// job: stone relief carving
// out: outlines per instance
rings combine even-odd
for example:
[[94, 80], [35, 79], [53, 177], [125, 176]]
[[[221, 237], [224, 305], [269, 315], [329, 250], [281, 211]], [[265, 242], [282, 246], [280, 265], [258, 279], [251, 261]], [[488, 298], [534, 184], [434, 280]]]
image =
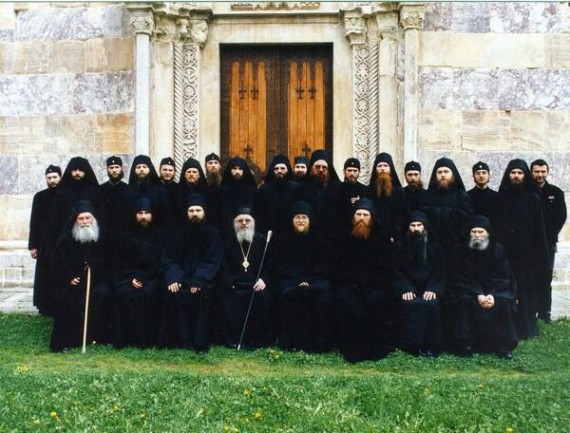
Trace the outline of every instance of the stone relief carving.
[[196, 44], [184, 44], [183, 47], [183, 134], [183, 155], [184, 161], [190, 157], [196, 157], [198, 153], [198, 110], [199, 78], [198, 64], [199, 54], [199, 46]]
[[368, 79], [369, 71], [368, 62], [370, 51], [369, 45], [365, 44], [352, 45], [354, 90], [353, 99], [354, 106], [353, 127], [353, 150], [355, 155], [361, 162], [361, 175], [364, 180], [369, 176], [369, 153], [368, 144], [369, 124], [368, 120], [369, 108], [369, 101], [368, 97], [369, 89]]
[[150, 35], [154, 32], [154, 21], [152, 13], [148, 12], [144, 12], [142, 13], [133, 13], [130, 22], [133, 27], [136, 34], [140, 33]]
[[190, 39], [201, 47], [203, 47], [207, 39], [208, 35], [208, 21], [201, 19], [190, 19]]
[[274, 2], [270, 1], [268, 2], [238, 2], [232, 3], [231, 8], [232, 10], [241, 11], [266, 10], [315, 10], [320, 8], [320, 2]]
[[345, 25], [345, 34], [348, 39], [352, 45], [357, 44], [361, 44], [365, 43], [367, 35], [366, 22], [364, 18], [360, 16], [355, 16], [345, 15], [344, 19]]
[[423, 23], [424, 17], [425, 6], [421, 5], [402, 5], [400, 12], [400, 24], [404, 30], [413, 29], [420, 29]]

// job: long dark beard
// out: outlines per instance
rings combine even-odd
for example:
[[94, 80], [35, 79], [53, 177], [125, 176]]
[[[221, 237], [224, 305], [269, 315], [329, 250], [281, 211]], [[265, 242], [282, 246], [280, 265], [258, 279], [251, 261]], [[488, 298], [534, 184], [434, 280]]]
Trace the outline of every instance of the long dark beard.
[[353, 236], [359, 239], [369, 240], [371, 232], [372, 228], [371, 224], [367, 224], [366, 222], [362, 221], [358, 221], [353, 224], [352, 232], [351, 230], [352, 237]]
[[313, 174], [311, 176], [317, 184], [325, 188], [327, 184], [329, 179], [329, 173], [318, 172]]
[[138, 177], [136, 179], [136, 184], [137, 188], [141, 189], [142, 188], [146, 188], [150, 183], [150, 177], [148, 176], [146, 176], [142, 178]]
[[377, 197], [383, 197], [381, 196], [391, 197], [393, 192], [393, 185], [392, 178], [390, 173], [379, 173], [376, 179], [376, 193]]
[[220, 172], [218, 171], [216, 172], [206, 172], [206, 181], [208, 185], [213, 186], [218, 186], [220, 185], [222, 180], [222, 176]]
[[427, 262], [427, 232], [421, 233], [408, 233], [408, 253], [409, 257], [414, 264], [419, 265], [425, 265]]

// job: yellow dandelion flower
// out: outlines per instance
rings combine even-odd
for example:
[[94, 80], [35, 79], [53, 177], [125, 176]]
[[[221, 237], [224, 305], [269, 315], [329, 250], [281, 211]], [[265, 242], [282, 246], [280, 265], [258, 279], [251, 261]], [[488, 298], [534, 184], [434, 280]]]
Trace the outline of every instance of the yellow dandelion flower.
[[223, 427], [223, 431], [225, 432], [229, 432], [230, 428], [228, 425], [224, 425]]
[[50, 417], [53, 418], [57, 418], [58, 416], [57, 412], [55, 411], [51, 411], [50, 413]]
[[483, 389], [484, 387], [484, 385], [483, 384], [479, 384], [478, 387], [479, 389]]
[[251, 390], [250, 390], [246, 388], [245, 390], [244, 388], [243, 395], [247, 397], [251, 396]]
[[506, 428], [505, 432], [508, 433], [514, 433], [514, 429], [510, 427], [509, 427], [507, 428]]
[[119, 406], [115, 404], [113, 407], [113, 411], [116, 412], [120, 411], [119, 410]]
[[256, 411], [258, 412], [255, 412], [254, 416], [256, 420], [258, 420], [262, 418], [262, 413], [260, 411]]
[[39, 419], [34, 419], [33, 422], [34, 425], [39, 425], [41, 423]]

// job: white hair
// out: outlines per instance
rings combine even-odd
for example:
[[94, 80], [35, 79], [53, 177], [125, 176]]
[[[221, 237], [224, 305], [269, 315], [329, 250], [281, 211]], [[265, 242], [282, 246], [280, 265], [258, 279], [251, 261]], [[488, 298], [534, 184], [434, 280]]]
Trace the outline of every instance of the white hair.
[[90, 242], [98, 242], [100, 230], [97, 221], [94, 217], [90, 226], [82, 227], [77, 223], [73, 226], [72, 232], [72, 236], [74, 240], [82, 244]]

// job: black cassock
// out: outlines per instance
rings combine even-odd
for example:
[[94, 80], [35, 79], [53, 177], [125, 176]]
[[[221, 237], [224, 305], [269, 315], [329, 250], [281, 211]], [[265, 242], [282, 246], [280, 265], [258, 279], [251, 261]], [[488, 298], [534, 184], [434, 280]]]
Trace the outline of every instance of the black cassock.
[[533, 192], [525, 190], [518, 190], [506, 189], [500, 191], [497, 212], [494, 229], [496, 234], [495, 240], [504, 246], [516, 281], [518, 306], [515, 321], [519, 338], [531, 338], [537, 336], [539, 332], [537, 324], [536, 314], [538, 310], [538, 291], [550, 283], [552, 276], [551, 260], [539, 197]]
[[[455, 318], [454, 323], [453, 344], [457, 347], [471, 345], [475, 351], [510, 351], [516, 347], [518, 340], [514, 325], [515, 299], [515, 287], [506, 253], [503, 247], [499, 244], [491, 242], [486, 250], [480, 251], [465, 247], [460, 250], [457, 265], [452, 277], [450, 296]], [[477, 300], [477, 295], [490, 295], [494, 296], [495, 304], [491, 309], [482, 309]]]
[[[422, 251], [423, 239], [412, 239], [408, 238], [396, 255], [394, 262], [394, 290], [400, 301], [402, 308], [402, 349], [414, 354], [421, 350], [440, 351], [443, 345], [442, 328], [440, 316], [440, 299], [445, 290], [446, 278], [446, 266], [444, 250], [437, 244], [428, 240], [425, 251], [425, 258]], [[423, 299], [423, 295], [427, 290], [436, 294], [436, 299], [428, 301]], [[402, 295], [409, 292], [415, 293], [416, 297], [409, 301], [402, 299]]]
[[395, 342], [398, 317], [395, 313], [395, 297], [391, 289], [392, 281], [391, 261], [392, 257], [392, 244], [386, 231], [375, 225], [368, 241], [347, 234], [340, 245], [333, 270], [335, 277], [337, 327], [339, 349], [345, 358], [352, 362], [379, 359], [387, 355]]
[[[225, 243], [221, 283], [219, 287], [219, 298], [221, 310], [221, 332], [224, 344], [233, 348], [238, 344], [246, 316], [248, 307], [252, 299], [253, 290], [266, 243], [266, 237], [257, 232], [251, 244], [245, 241], [240, 245], [235, 237], [228, 238]], [[268, 252], [260, 276], [266, 284], [266, 288], [262, 291], [255, 292], [249, 318], [245, 331], [242, 346], [253, 348], [270, 346], [275, 340], [276, 320], [273, 308], [273, 289], [270, 277], [271, 267], [271, 251], [268, 244]], [[244, 255], [247, 259], [247, 271], [244, 266]]]
[[35, 270], [33, 300], [33, 305], [38, 308], [40, 314], [53, 315], [53, 284], [50, 279], [49, 260], [50, 253], [52, 249], [48, 247], [48, 224], [51, 211], [57, 188], [47, 188], [35, 194], [33, 200], [31, 212], [28, 250], [37, 249], [38, 253]]
[[[280, 236], [277, 245], [278, 250], [276, 264], [278, 277], [277, 284], [279, 292], [279, 307], [281, 318], [281, 328], [279, 340], [280, 345], [286, 349], [295, 350], [303, 350], [307, 352], [325, 352], [331, 348], [331, 316], [330, 312], [332, 296], [329, 275], [329, 245], [324, 235], [312, 229], [308, 234], [287, 233]], [[309, 287], [299, 287], [300, 282], [309, 282]]]
[[498, 192], [488, 188], [482, 189], [475, 187], [467, 192], [472, 202], [473, 215], [482, 215], [488, 217], [492, 224], [494, 222], [497, 205]]
[[[82, 244], [74, 240], [69, 229], [56, 243], [52, 264], [52, 269], [55, 286], [55, 298], [54, 321], [50, 345], [51, 351], [60, 351], [66, 348], [77, 347], [81, 345], [82, 339], [85, 305], [85, 300], [87, 279], [86, 264], [88, 264], [91, 271], [88, 331], [87, 342], [109, 343], [111, 339], [112, 326], [112, 320], [110, 312], [111, 292], [109, 258], [111, 254], [103, 232], [100, 236], [99, 241]], [[75, 287], [69, 283], [76, 277], [80, 277], [81, 283]]]
[[279, 180], [273, 179], [268, 181], [258, 188], [255, 203], [256, 227], [261, 233], [265, 233], [270, 229], [276, 235], [287, 230], [291, 223], [290, 216], [290, 212], [297, 183], [290, 180]]
[[[150, 347], [155, 344], [158, 332], [158, 320], [161, 290], [163, 286], [161, 268], [161, 255], [165, 241], [164, 236], [164, 231], [155, 227], [143, 228], [139, 226], [131, 228], [120, 237], [115, 249], [115, 259], [113, 265], [113, 276], [115, 291], [115, 319], [114, 342], [116, 347], [132, 346], [137, 347]], [[142, 288], [133, 288], [132, 279], [136, 279], [143, 284]]]
[[[184, 227], [172, 233], [167, 242], [162, 257], [162, 266], [164, 274], [165, 286], [161, 321], [158, 343], [159, 347], [180, 347], [193, 348], [199, 351], [207, 350], [209, 346], [209, 301], [211, 288], [220, 270], [223, 254], [223, 244], [219, 231], [214, 227], [208, 225], [204, 222], [194, 225], [187, 221]], [[166, 288], [176, 281], [183, 285], [177, 293], [171, 293]], [[191, 287], [200, 287], [199, 291], [193, 295], [190, 290]]]

